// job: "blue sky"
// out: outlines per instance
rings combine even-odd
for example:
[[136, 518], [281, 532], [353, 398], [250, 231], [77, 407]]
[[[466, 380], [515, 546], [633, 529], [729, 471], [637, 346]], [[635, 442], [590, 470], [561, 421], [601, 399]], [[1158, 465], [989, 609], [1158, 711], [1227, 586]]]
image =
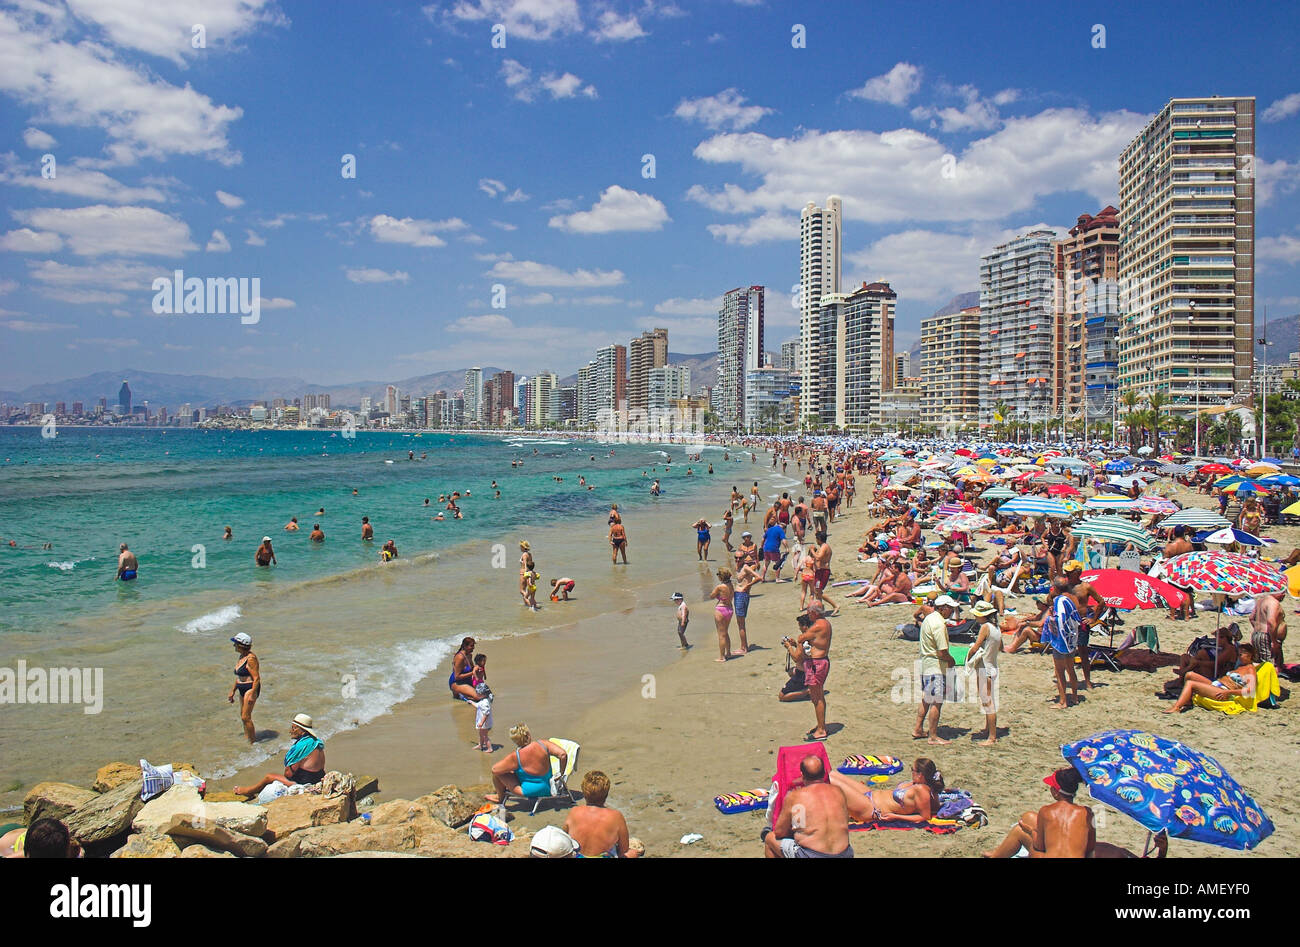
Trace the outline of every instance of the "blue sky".
[[[1258, 97], [1257, 303], [1275, 316], [1300, 311], [1300, 53], [1294, 4], [883, 4], [760, 0], [463, 0], [418, 4], [220, 0], [24, 0], [0, 4], [0, 388], [14, 388], [118, 367], [231, 376], [296, 375], [317, 383], [393, 379], [476, 364], [571, 373], [600, 345], [666, 325], [674, 352], [714, 349], [716, 298], [729, 287], [766, 284], [769, 350], [798, 333], [790, 291], [798, 276], [797, 218], [801, 205], [838, 192], [846, 201], [844, 281], [887, 279], [899, 293], [899, 343], [915, 338], [919, 321], [957, 292], [977, 288], [978, 255], [1009, 235], [1041, 224], [1059, 229], [1115, 200], [1118, 152], [1169, 97], [1218, 93]], [[179, 268], [188, 276], [261, 279], [260, 323], [242, 326], [237, 315], [155, 315], [151, 283]], [[356, 156], [356, 179], [341, 176], [343, 154]], [[41, 177], [43, 155], [55, 155], [56, 177]], [[1164, 26], [1176, 14], [1190, 25], [1173, 35]], [[494, 284], [505, 286], [505, 308], [492, 307]], [[504, 26], [505, 48], [493, 47], [494, 24]], [[194, 24], [204, 26], [204, 48], [193, 48]], [[945, 154], [955, 158], [955, 175], [941, 176]], [[655, 177], [643, 176], [645, 154], [654, 155]]]

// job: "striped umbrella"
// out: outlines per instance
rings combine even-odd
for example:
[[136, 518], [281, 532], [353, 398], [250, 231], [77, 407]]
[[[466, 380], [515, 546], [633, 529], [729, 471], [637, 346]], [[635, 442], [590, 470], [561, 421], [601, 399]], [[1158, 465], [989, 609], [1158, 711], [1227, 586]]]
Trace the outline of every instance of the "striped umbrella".
[[1161, 528], [1184, 526], [1199, 530], [1204, 529], [1216, 529], [1226, 527], [1231, 525], [1227, 519], [1209, 510], [1198, 508], [1185, 508], [1167, 518], [1160, 523]]
[[1137, 509], [1143, 513], [1156, 514], [1176, 513], [1180, 509], [1177, 504], [1170, 500], [1159, 496], [1145, 495], [1137, 499]]
[[934, 511], [934, 515], [939, 518], [947, 517], [966, 512], [963, 505], [951, 503], [946, 503], [938, 506]]
[[1018, 498], [1020, 494], [1009, 488], [1002, 486], [996, 486], [984, 491], [980, 496], [986, 499], [995, 499], [1008, 500]]
[[937, 527], [941, 531], [947, 531], [967, 533], [972, 533], [996, 524], [995, 520], [983, 514], [963, 512], [950, 517]]
[[1068, 518], [1072, 515], [1070, 508], [1060, 500], [1042, 497], [1020, 497], [1002, 504], [998, 513], [1037, 517], [1042, 516], [1058, 518]]
[[1085, 503], [1085, 509], [1090, 510], [1128, 510], [1134, 507], [1137, 502], [1120, 494], [1104, 494], [1088, 498]]
[[1177, 556], [1165, 562], [1163, 571], [1167, 581], [1177, 586], [1203, 592], [1222, 593], [1231, 597], [1248, 596], [1286, 592], [1288, 588], [1287, 577], [1278, 569], [1255, 558], [1240, 554], [1217, 551], [1197, 551]]
[[1072, 527], [1073, 534], [1111, 542], [1132, 543], [1141, 550], [1146, 551], [1155, 547], [1156, 541], [1146, 530], [1128, 520], [1113, 514], [1105, 514], [1085, 519]]
[[1166, 463], [1159, 468], [1160, 473], [1170, 476], [1183, 475], [1191, 473], [1194, 469], [1186, 464]]

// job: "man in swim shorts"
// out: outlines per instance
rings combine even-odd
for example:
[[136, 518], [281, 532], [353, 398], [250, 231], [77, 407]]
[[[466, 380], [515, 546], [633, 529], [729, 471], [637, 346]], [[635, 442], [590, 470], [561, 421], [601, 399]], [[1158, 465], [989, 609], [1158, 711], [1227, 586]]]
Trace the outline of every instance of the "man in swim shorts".
[[801, 631], [797, 639], [783, 638], [783, 644], [794, 659], [802, 658], [802, 666], [810, 699], [814, 706], [816, 726], [805, 734], [806, 740], [824, 740], [828, 734], [826, 728], [826, 702], [824, 692], [824, 685], [828, 677], [830, 668], [829, 653], [833, 632], [831, 624], [823, 615], [820, 603], [815, 602], [809, 605], [808, 613], [795, 619]]
[[824, 763], [819, 756], [809, 755], [800, 762], [801, 785], [788, 790], [783, 800], [781, 811], [772, 828], [762, 833], [766, 858], [851, 858], [855, 856], [849, 841], [848, 810], [842, 791], [828, 782]]
[[136, 579], [138, 572], [138, 561], [135, 555], [130, 552], [126, 543], [121, 543], [119, 549], [119, 555], [116, 579], [126, 582]]

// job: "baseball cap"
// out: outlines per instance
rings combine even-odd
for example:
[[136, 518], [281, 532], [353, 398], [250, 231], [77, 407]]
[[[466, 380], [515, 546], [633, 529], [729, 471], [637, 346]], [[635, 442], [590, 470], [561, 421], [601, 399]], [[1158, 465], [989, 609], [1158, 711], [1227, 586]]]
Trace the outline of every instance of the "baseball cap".
[[1074, 796], [1077, 792], [1081, 781], [1077, 771], [1070, 767], [1065, 767], [1050, 774], [1043, 779], [1044, 784], [1068, 796]]
[[751, 537], [752, 539], [752, 532], [748, 531], [746, 531], [742, 533], [742, 538], [747, 537]]
[[270, 536], [264, 536], [262, 540], [262, 542], [270, 542], [272, 541]]
[[563, 858], [572, 856], [577, 847], [572, 838], [560, 828], [548, 825], [539, 830], [533, 837], [530, 847], [530, 856], [540, 858]]
[[231, 642], [247, 646], [251, 646], [252, 642], [251, 637], [246, 633], [241, 632], [230, 638]]
[[946, 594], [945, 595], [941, 595], [935, 600], [934, 605], [936, 607], [947, 606], [954, 607], [959, 607], [959, 602]]
[[671, 596], [671, 601], [680, 601], [684, 600], [684, 595], [680, 592], [674, 592]]
[[1077, 560], [1072, 560], [1064, 565], [1064, 571], [1083, 571], [1083, 564]]

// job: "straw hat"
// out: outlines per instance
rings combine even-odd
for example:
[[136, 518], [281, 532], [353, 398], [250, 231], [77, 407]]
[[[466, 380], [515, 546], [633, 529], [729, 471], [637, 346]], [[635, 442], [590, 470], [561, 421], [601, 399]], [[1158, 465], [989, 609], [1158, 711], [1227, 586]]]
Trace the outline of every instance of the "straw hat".
[[296, 725], [301, 729], [314, 738], [320, 739], [314, 728], [313, 717], [304, 713], [299, 713], [293, 717], [292, 723]]

